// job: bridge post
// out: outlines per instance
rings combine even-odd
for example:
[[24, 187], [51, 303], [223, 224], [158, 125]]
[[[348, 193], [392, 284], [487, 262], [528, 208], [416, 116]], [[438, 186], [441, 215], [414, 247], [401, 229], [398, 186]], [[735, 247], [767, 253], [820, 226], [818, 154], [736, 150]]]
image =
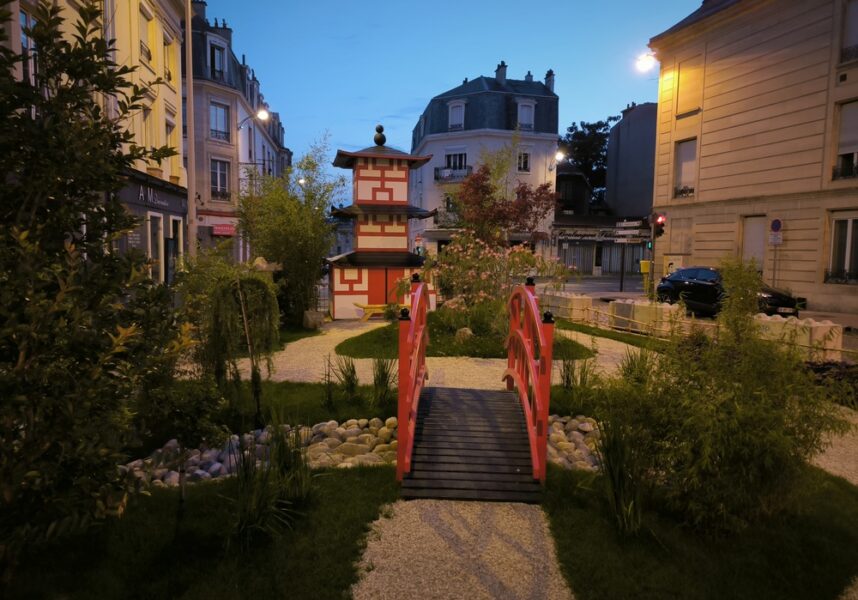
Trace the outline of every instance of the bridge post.
[[543, 400], [541, 404], [541, 413], [538, 417], [539, 429], [542, 430], [537, 432], [539, 437], [538, 442], [540, 473], [540, 481], [544, 483], [546, 475], [547, 447], [547, 438], [548, 434], [547, 427], [550, 408], [551, 380], [552, 372], [554, 325], [555, 325], [553, 315], [549, 310], [543, 314], [542, 327], [546, 347], [540, 349], [540, 377], [539, 384], [541, 388], [540, 393]]
[[[408, 392], [411, 388], [410, 371], [411, 346], [408, 339], [410, 323], [410, 312], [408, 308], [401, 308], [399, 322], [398, 376], [397, 447], [397, 462], [396, 475], [397, 481], [402, 481], [406, 468], [407, 437], [409, 433], [409, 415], [411, 408], [408, 398]], [[415, 290], [416, 286], [412, 279], [412, 294]]]

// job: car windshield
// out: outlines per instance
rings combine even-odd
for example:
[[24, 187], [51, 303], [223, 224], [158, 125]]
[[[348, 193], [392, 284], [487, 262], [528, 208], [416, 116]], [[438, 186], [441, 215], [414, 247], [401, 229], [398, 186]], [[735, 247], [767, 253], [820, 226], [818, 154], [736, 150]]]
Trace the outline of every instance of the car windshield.
[[702, 281], [711, 282], [715, 282], [719, 281], [719, 277], [718, 272], [710, 269], [698, 269], [697, 272], [696, 279]]

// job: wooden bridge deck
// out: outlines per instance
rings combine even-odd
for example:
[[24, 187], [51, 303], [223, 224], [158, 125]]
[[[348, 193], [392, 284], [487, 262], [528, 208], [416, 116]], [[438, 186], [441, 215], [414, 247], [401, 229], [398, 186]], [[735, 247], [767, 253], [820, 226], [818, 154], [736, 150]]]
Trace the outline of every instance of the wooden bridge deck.
[[403, 478], [401, 492], [403, 498], [425, 498], [539, 503], [542, 487], [534, 478], [524, 414], [515, 393], [469, 389], [441, 388], [425, 388], [421, 396], [416, 426], [411, 472]]

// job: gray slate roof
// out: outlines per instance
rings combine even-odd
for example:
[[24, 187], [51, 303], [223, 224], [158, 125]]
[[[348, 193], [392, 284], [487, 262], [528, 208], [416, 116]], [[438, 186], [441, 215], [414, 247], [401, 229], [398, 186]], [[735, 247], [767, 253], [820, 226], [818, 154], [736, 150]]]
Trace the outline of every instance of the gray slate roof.
[[466, 82], [433, 98], [433, 99], [454, 98], [473, 93], [490, 92], [501, 92], [520, 95], [558, 97], [541, 81], [531, 81], [508, 79], [502, 84], [494, 77], [481, 76], [477, 78]]

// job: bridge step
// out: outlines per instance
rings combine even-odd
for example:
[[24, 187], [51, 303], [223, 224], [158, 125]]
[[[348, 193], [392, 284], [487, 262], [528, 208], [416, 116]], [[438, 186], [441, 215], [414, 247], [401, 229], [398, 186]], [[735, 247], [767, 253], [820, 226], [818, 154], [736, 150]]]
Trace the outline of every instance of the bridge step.
[[541, 486], [533, 479], [530, 450], [523, 412], [515, 393], [451, 388], [425, 388], [421, 399], [416, 428], [411, 473], [406, 475], [402, 483], [401, 493], [403, 498], [429, 498], [494, 501], [527, 502], [540, 502]]

